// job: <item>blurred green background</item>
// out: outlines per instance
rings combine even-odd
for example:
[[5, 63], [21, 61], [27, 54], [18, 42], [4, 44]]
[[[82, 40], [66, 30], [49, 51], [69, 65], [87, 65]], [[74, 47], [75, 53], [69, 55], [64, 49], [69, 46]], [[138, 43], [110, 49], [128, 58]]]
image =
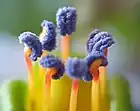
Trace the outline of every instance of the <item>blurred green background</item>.
[[[91, 32], [93, 28], [98, 28], [110, 32], [114, 37], [116, 44], [111, 47], [109, 53], [109, 60], [110, 62], [108, 68], [109, 72], [109, 76], [118, 73], [122, 74], [129, 80], [131, 91], [133, 105], [138, 109], [140, 109], [140, 95], [139, 97], [140, 89], [140, 69], [139, 71], [140, 65], [140, 42], [139, 44], [140, 38], [139, 39], [140, 31], [140, 12], [139, 14], [140, 6], [140, 0], [35, 0], [0, 0], [0, 63], [1, 61], [0, 68], [0, 83], [7, 79], [22, 79], [22, 78], [26, 79], [26, 71], [23, 59], [23, 46], [20, 45], [17, 38], [20, 33], [24, 31], [31, 31], [37, 34], [41, 33], [41, 28], [40, 23], [45, 19], [52, 21], [56, 23], [55, 19], [58, 8], [64, 6], [73, 6], [77, 8], [78, 17], [77, 26], [77, 30], [72, 36], [72, 48], [73, 52], [79, 51], [79, 54], [83, 55], [87, 52], [84, 50], [86, 41], [90, 32]], [[78, 51], [82, 48], [83, 50]]]

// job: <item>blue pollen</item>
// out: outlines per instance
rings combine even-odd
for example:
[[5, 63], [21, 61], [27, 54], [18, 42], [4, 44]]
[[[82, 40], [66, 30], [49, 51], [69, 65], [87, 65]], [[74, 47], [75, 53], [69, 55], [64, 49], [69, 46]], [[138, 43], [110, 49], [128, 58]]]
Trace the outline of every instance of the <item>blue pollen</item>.
[[108, 65], [108, 61], [105, 55], [104, 56], [104, 52], [100, 51], [95, 51], [97, 50], [93, 51], [85, 57], [86, 62], [87, 60], [88, 67], [90, 67], [92, 63], [98, 59], [102, 59], [102, 64], [99, 66], [107, 66]]
[[83, 75], [83, 80], [86, 82], [92, 81], [93, 79], [92, 73], [91, 75], [89, 71], [88, 71], [84, 77]]
[[99, 66], [107, 66], [108, 62], [107, 58], [105, 57], [104, 52], [94, 51], [92, 51], [86, 58], [85, 56], [86, 63], [87, 61], [88, 69], [88, 73], [86, 73], [86, 74], [83, 78], [83, 80], [87, 82], [92, 80], [93, 79], [92, 75], [89, 70], [92, 63], [98, 59], [102, 59], [102, 64]]
[[76, 30], [76, 25], [77, 17], [76, 8], [70, 7], [62, 7], [64, 8], [59, 8], [58, 12], [57, 10], [56, 18], [57, 26], [61, 36], [65, 36], [66, 34], [71, 35], [73, 31], [74, 33]]
[[94, 29], [89, 35], [89, 39], [87, 40], [86, 47], [87, 52], [90, 53], [92, 52], [93, 46], [95, 43], [94, 38], [96, 34], [100, 32], [100, 30], [98, 29]]
[[107, 32], [101, 32], [97, 30], [96, 30], [91, 33], [86, 45], [87, 52], [90, 53], [93, 51], [91, 50], [95, 50], [102, 51], [106, 48], [110, 47], [111, 45], [115, 43], [113, 40], [112, 36]]
[[45, 32], [43, 39], [42, 37], [41, 40], [40, 40], [42, 44], [42, 49], [45, 50], [50, 51], [50, 52], [56, 48], [56, 27], [52, 22], [44, 20], [41, 24], [42, 28], [44, 28], [46, 30], [46, 34]]
[[65, 68], [66, 72], [67, 75], [72, 79], [83, 79], [83, 77], [87, 74], [88, 70], [88, 67], [86, 61], [84, 59], [72, 58], [68, 58], [66, 62]]
[[58, 79], [63, 76], [65, 71], [64, 64], [63, 62], [62, 64], [62, 61], [54, 56], [52, 55], [48, 55], [46, 56], [41, 58], [40, 62], [39, 60], [40, 65], [41, 65], [45, 68], [56, 68], [57, 71], [56, 74], [55, 73], [52, 77], [52, 79]]
[[52, 76], [52, 79], [56, 80], [59, 79], [64, 75], [65, 69], [64, 63], [60, 62], [59, 66], [60, 65], [61, 66], [57, 68], [57, 73], [56, 74]]
[[36, 61], [38, 57], [41, 57], [42, 53], [42, 46], [40, 41], [36, 34], [35, 34], [31, 32], [22, 32], [24, 33], [20, 34], [19, 38], [18, 36], [20, 42], [22, 43], [27, 47], [31, 49], [31, 54], [29, 56], [32, 61]]

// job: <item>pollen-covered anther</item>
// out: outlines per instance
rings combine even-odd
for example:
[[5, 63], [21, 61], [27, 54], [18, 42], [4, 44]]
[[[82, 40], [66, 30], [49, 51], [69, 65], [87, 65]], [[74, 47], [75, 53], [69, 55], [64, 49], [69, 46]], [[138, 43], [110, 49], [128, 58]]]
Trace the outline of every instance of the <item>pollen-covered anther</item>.
[[61, 60], [52, 55], [48, 55], [43, 57], [42, 57], [40, 61], [40, 65], [45, 68], [55, 68], [56, 69], [56, 73], [52, 75], [52, 79], [57, 79], [61, 78], [64, 74], [65, 70], [64, 65]]
[[90, 53], [85, 59], [88, 65], [89, 73], [86, 73], [91, 75], [86, 75], [85, 79], [86, 78], [88, 77], [89, 80], [92, 80], [92, 77], [95, 78], [93, 77], [98, 78], [99, 74], [98, 69], [100, 66], [107, 66], [108, 62], [108, 61], [105, 55], [104, 56], [104, 52], [100, 51], [95, 51], [91, 53]]
[[104, 49], [109, 47], [113, 44], [115, 43], [111, 35], [107, 32], [101, 32], [95, 35], [95, 40], [96, 44], [99, 44], [95, 46], [93, 46], [93, 49], [98, 50], [104, 50]]
[[58, 12], [57, 10], [56, 18], [57, 26], [59, 30], [61, 36], [71, 35], [73, 31], [74, 33], [76, 29], [76, 26], [77, 16], [76, 9], [72, 7], [62, 7], [64, 8], [59, 8]]
[[102, 32], [96, 29], [97, 30], [93, 30], [90, 35], [86, 45], [87, 52], [90, 53], [93, 51], [91, 50], [100, 50], [98, 51], [103, 50], [104, 50], [109, 47], [113, 44], [114, 44], [114, 39], [113, 41], [112, 35], [111, 35], [107, 32]]
[[66, 74], [72, 79], [82, 79], [83, 77], [84, 76], [85, 76], [88, 71], [88, 67], [86, 61], [84, 59], [72, 58], [68, 58], [66, 62], [65, 69], [66, 67]]
[[94, 45], [95, 43], [94, 38], [96, 34], [100, 32], [100, 30], [98, 29], [94, 29], [89, 35], [89, 39], [87, 41], [86, 45], [86, 49], [88, 53], [91, 53]]
[[45, 20], [41, 23], [41, 25], [43, 29], [43, 33], [42, 31], [43, 35], [42, 33], [40, 39], [42, 45], [42, 49], [44, 50], [51, 51], [55, 49], [56, 47], [56, 27], [52, 22]]
[[38, 57], [40, 57], [42, 53], [42, 46], [39, 39], [36, 34], [35, 34], [31, 32], [22, 32], [24, 33], [20, 34], [19, 38], [18, 36], [20, 43], [22, 43], [26, 46], [25, 47], [30, 49], [31, 50], [31, 54], [29, 56], [32, 61], [36, 61]]

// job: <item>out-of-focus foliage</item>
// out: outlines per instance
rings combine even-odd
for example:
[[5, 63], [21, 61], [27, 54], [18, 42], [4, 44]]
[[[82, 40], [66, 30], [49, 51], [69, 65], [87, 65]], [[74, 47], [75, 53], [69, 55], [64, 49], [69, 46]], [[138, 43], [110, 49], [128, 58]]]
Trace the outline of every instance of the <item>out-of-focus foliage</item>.
[[12, 34], [16, 35], [23, 31], [28, 30], [38, 33], [40, 32], [40, 23], [41, 23], [43, 19], [47, 19], [52, 21], [55, 22], [55, 18], [56, 14], [55, 14], [58, 8], [65, 5], [69, 5], [71, 4], [69, 1], [69, 0], [33, 0], [0, 0], [0, 15], [1, 13], [0, 20], [0, 30], [3, 31], [7, 31]]
[[10, 81], [11, 80], [7, 81], [0, 87], [0, 98], [1, 103], [0, 105], [1, 111], [25, 111], [25, 106], [27, 90], [27, 85], [25, 81], [21, 80], [14, 80]]
[[[24, 81], [20, 80], [13, 80], [9, 82], [7, 82], [0, 87], [1, 88], [0, 91], [1, 91], [0, 96], [2, 101], [1, 102], [0, 108], [3, 108], [0, 110], [4, 111], [7, 111], [11, 109], [13, 111], [25, 111], [24, 107], [25, 105], [27, 86], [27, 85]], [[133, 111], [133, 107], [132, 106], [130, 93], [129, 84], [127, 80], [122, 76], [118, 75], [114, 75], [110, 80], [109, 84], [110, 88], [109, 90], [111, 91], [110, 95], [112, 99], [111, 100], [112, 102], [115, 101], [114, 103], [115, 105], [113, 107], [114, 110], [111, 111]], [[78, 104], [82, 106], [83, 102], [86, 102], [91, 99], [87, 98], [87, 96], [83, 96], [82, 94], [86, 93], [87, 95], [87, 92], [90, 93], [89, 88], [84, 86], [82, 86], [82, 89], [85, 88], [86, 90], [80, 90], [79, 93], [81, 97], [80, 99], [79, 97], [79, 101], [82, 100], [86, 100], [86, 101], [82, 101], [78, 103]], [[52, 103], [55, 105], [54, 109], [56, 109], [56, 107], [59, 109], [64, 109], [65, 106], [61, 106], [59, 102], [58, 102], [56, 106], [56, 104], [54, 104], [56, 101]], [[80, 80], [80, 84], [85, 85], [85, 83], [81, 81]], [[54, 85], [55, 83], [55, 88], [57, 82], [53, 82]], [[66, 82], [70, 84], [70, 81], [66, 80], [68, 81]], [[84, 110], [82, 109], [78, 109], [79, 111]], [[57, 91], [63, 91], [58, 89]], [[58, 98], [59, 98], [59, 96], [55, 96]], [[80, 108], [84, 108], [82, 107], [77, 107]], [[91, 87], [90, 83], [89, 86], [90, 87]], [[57, 99], [58, 101], [59, 101], [59, 99]], [[59, 103], [60, 106], [58, 106]], [[90, 109], [89, 106], [88, 108]], [[89, 95], [88, 97], [90, 97]], [[84, 103], [86, 104], [88, 103]], [[60, 86], [59, 87], [60, 89]], [[56, 91], [55, 92], [56, 94]], [[60, 108], [61, 107], [63, 108]]]
[[116, 105], [114, 106], [116, 106], [115, 110], [116, 109], [115, 111], [133, 111], [133, 109], [131, 101], [130, 90], [128, 81], [122, 76], [120, 75], [116, 75], [111, 78], [109, 86], [110, 85], [111, 87], [110, 88], [112, 96], [112, 100], [114, 100]]

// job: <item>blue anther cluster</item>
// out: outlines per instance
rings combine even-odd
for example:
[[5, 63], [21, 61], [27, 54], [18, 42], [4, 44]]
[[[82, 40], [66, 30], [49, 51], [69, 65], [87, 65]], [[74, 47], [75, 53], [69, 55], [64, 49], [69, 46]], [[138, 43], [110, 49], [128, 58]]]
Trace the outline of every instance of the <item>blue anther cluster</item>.
[[56, 79], [55, 80], [59, 79], [64, 75], [65, 69], [64, 62], [63, 64], [60, 60], [59, 66], [60, 65], [57, 69], [57, 73], [54, 75], [52, 75], [52, 79]]
[[[104, 56], [104, 52], [100, 51], [93, 51], [85, 57], [86, 63], [87, 61], [88, 68], [89, 69], [92, 63], [98, 59], [102, 59], [102, 62], [100, 66], [107, 66], [108, 62], [108, 61], [105, 55]], [[93, 79], [92, 75], [88, 69], [88, 73], [83, 77], [84, 82], [85, 81], [91, 81]]]
[[89, 35], [89, 39], [87, 40], [86, 47], [87, 52], [90, 53], [92, 52], [94, 44], [95, 44], [94, 37], [96, 34], [100, 32], [98, 29], [94, 29]]
[[46, 56], [41, 58], [40, 62], [39, 60], [40, 64], [41, 65], [45, 68], [56, 68], [57, 71], [56, 74], [55, 73], [52, 77], [52, 79], [58, 79], [63, 76], [63, 75], [65, 71], [64, 65], [61, 60], [56, 57], [52, 55], [48, 55]]
[[89, 70], [88, 71], [86, 74], [86, 75], [83, 76], [83, 80], [86, 82], [92, 81], [93, 79], [93, 77]]
[[84, 59], [72, 58], [68, 58], [66, 62], [65, 68], [66, 72], [67, 75], [72, 79], [83, 79], [83, 77], [87, 74], [88, 70], [88, 67], [86, 61]]
[[86, 45], [87, 52], [90, 53], [94, 50], [103, 51], [104, 49], [110, 47], [113, 43], [114, 45], [114, 42], [112, 36], [107, 32], [102, 32], [97, 29], [93, 30], [89, 36], [89, 38]]
[[30, 59], [33, 61], [36, 61], [38, 57], [41, 57], [42, 53], [42, 46], [40, 41], [36, 34], [35, 34], [31, 32], [22, 32], [24, 33], [20, 34], [19, 38], [18, 36], [20, 42], [22, 43], [27, 47], [31, 49]]
[[107, 66], [108, 62], [107, 58], [104, 54], [104, 52], [100, 51], [93, 51], [92, 53], [88, 54], [85, 58], [85, 59], [87, 62], [88, 67], [90, 67], [91, 64], [98, 59], [102, 59], [102, 64], [99, 66]]
[[65, 36], [66, 34], [71, 35], [73, 31], [74, 33], [76, 29], [76, 25], [77, 17], [76, 9], [72, 7], [62, 7], [64, 8], [60, 8], [57, 13], [56, 16], [57, 28], [58, 26], [59, 31], [61, 36]]
[[56, 28], [54, 24], [52, 22], [44, 20], [41, 24], [42, 28], [44, 28], [46, 31], [46, 33], [44, 33], [44, 37], [42, 39], [41, 37], [42, 49], [44, 50], [51, 51], [55, 49], [56, 47]]

